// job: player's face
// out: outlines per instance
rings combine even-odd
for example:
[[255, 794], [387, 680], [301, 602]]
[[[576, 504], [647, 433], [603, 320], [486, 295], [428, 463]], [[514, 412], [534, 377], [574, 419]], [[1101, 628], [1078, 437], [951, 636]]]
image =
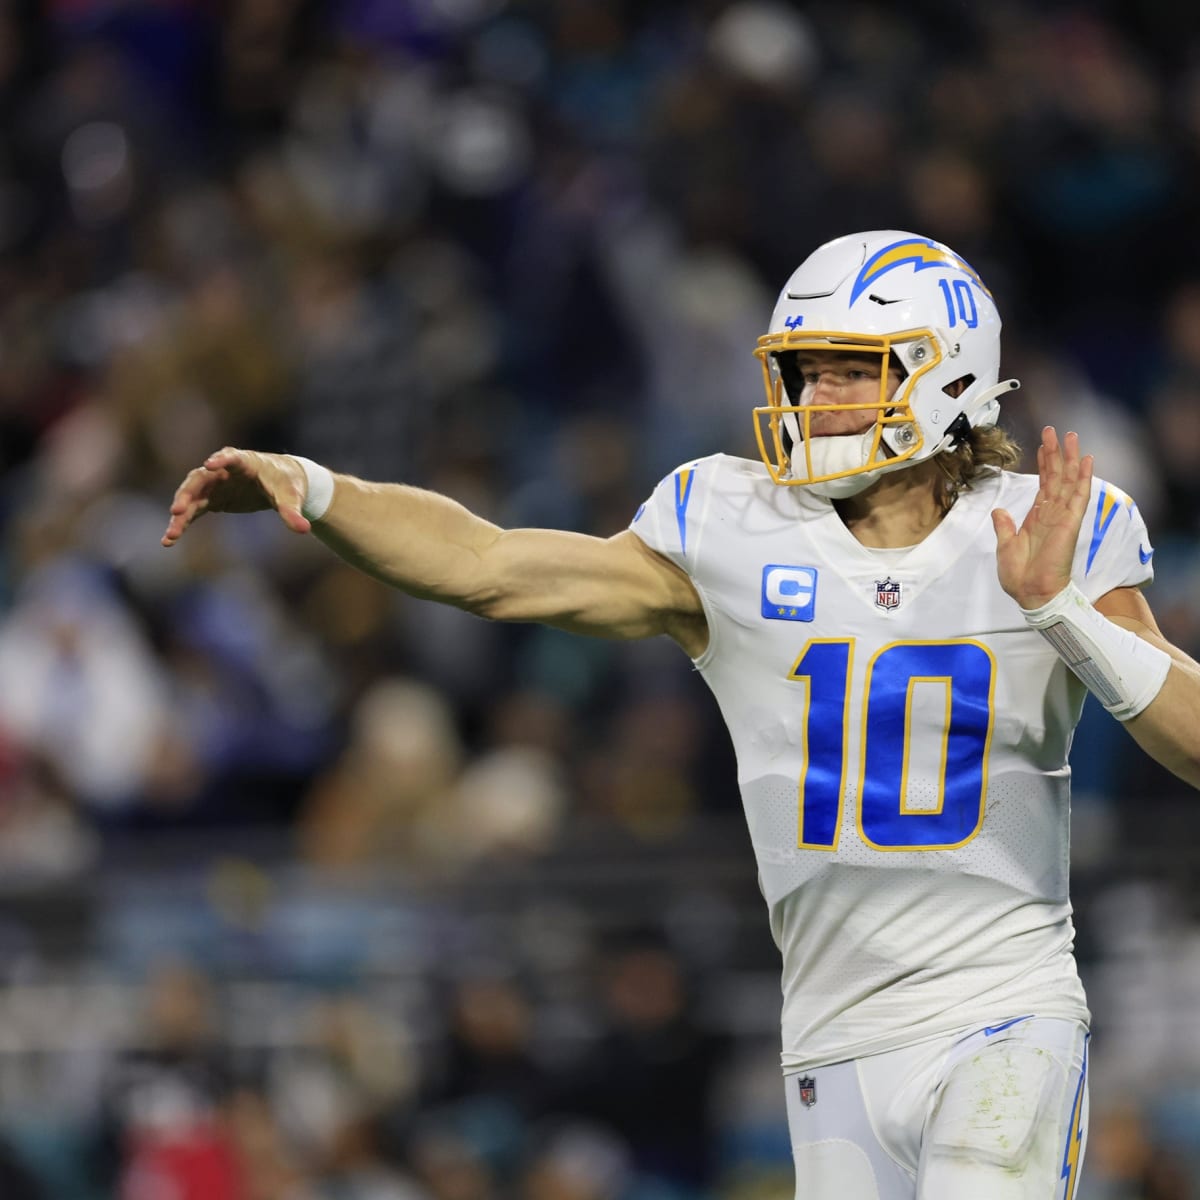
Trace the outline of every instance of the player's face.
[[[812, 437], [855, 434], [864, 432], [875, 423], [879, 414], [882, 361], [879, 355], [856, 355], [835, 351], [804, 351], [797, 354], [796, 365], [804, 383], [798, 405], [805, 407], [831, 405], [845, 406], [862, 405], [866, 407], [818, 411], [811, 414], [809, 429]], [[888, 369], [884, 399], [892, 397], [902, 381], [900, 370]]]

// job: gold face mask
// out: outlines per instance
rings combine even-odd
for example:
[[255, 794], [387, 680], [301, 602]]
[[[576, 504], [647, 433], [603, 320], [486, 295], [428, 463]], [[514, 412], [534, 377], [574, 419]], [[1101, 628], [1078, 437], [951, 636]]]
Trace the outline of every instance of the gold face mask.
[[[768, 405], [754, 409], [755, 431], [760, 454], [774, 483], [789, 486], [808, 486], [850, 481], [829, 489], [829, 495], [850, 495], [868, 485], [879, 470], [889, 470], [918, 454], [925, 442], [909, 401], [918, 380], [943, 360], [938, 340], [930, 330], [917, 329], [898, 334], [872, 335], [812, 330], [800, 330], [763, 335], [754, 352], [762, 366]], [[804, 383], [797, 375], [789, 379], [789, 360], [782, 357], [804, 351], [825, 355], [833, 352], [879, 362], [878, 390], [872, 398], [850, 402], [799, 403]], [[852, 411], [874, 413], [874, 423], [863, 433], [838, 436], [813, 436], [813, 418], [819, 413]], [[893, 393], [890, 375], [898, 362], [903, 377]]]

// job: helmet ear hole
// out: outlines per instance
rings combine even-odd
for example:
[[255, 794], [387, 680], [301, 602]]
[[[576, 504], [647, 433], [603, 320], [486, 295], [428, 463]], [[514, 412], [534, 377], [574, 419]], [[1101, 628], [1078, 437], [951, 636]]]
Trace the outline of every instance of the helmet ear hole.
[[972, 374], [966, 374], [958, 379], [950, 382], [944, 386], [942, 390], [948, 395], [954, 398], [961, 396], [975, 381], [975, 376]]
[[[949, 448], [954, 448], [964, 443], [970, 435], [971, 423], [965, 412], [961, 412], [948, 426], [946, 432], [950, 440], [948, 444]], [[953, 398], [959, 398], [975, 381], [975, 375], [967, 374], [947, 384], [942, 389], [944, 393]]]

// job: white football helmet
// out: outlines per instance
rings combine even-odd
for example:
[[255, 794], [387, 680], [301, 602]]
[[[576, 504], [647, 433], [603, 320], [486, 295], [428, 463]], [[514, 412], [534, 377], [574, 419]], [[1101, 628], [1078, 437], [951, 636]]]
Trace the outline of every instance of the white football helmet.
[[[1019, 386], [1016, 379], [998, 383], [1001, 321], [990, 292], [970, 265], [944, 245], [912, 233], [888, 230], [851, 234], [826, 243], [811, 254], [786, 282], [772, 315], [769, 332], [758, 340], [755, 354], [762, 361], [768, 405], [754, 410], [758, 443], [764, 461], [775, 483], [810, 486], [818, 494], [837, 499], [860, 492], [884, 473], [917, 463], [955, 445], [971, 428], [996, 424], [1000, 394]], [[802, 382], [794, 365], [794, 352], [808, 350], [880, 355], [882, 364], [879, 397], [873, 403], [800, 405]], [[846, 408], [878, 410], [876, 423], [863, 434], [810, 437], [812, 413]], [[903, 381], [889, 398], [889, 366], [899, 368]], [[958, 396], [945, 390], [963, 380]]]

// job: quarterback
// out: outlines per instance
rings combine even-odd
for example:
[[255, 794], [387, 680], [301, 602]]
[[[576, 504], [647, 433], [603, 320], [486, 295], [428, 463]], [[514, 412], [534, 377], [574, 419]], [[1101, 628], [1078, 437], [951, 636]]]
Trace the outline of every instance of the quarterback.
[[549, 530], [501, 530], [439, 494], [339, 475], [308, 459], [223, 448], [186, 476], [172, 503], [164, 544], [173, 545], [203, 512], [274, 508], [292, 531], [314, 534], [345, 559], [388, 584], [495, 619], [544, 622], [584, 634], [629, 638], [666, 634], [680, 644], [714, 693], [735, 745], [740, 791], [783, 973], [782, 1055], [798, 1197], [814, 1200], [1072, 1200], [1086, 1141], [1088, 1010], [1075, 966], [1068, 878], [1070, 739], [1089, 689], [1150, 755], [1200, 787], [1200, 666], [1164, 640], [1140, 589], [1152, 578], [1150, 539], [1133, 499], [1096, 477], [1075, 433], [1043, 432], [1036, 477], [1012, 473], [1018, 453], [996, 424], [1002, 396], [1018, 382], [999, 379], [1000, 317], [984, 281], [948, 247], [908, 232], [880, 231], [842, 237], [819, 248], [788, 279], [758, 349], [767, 396], [752, 410], [762, 462], [717, 455], [683, 465], [661, 482], [624, 532], [608, 540]]

